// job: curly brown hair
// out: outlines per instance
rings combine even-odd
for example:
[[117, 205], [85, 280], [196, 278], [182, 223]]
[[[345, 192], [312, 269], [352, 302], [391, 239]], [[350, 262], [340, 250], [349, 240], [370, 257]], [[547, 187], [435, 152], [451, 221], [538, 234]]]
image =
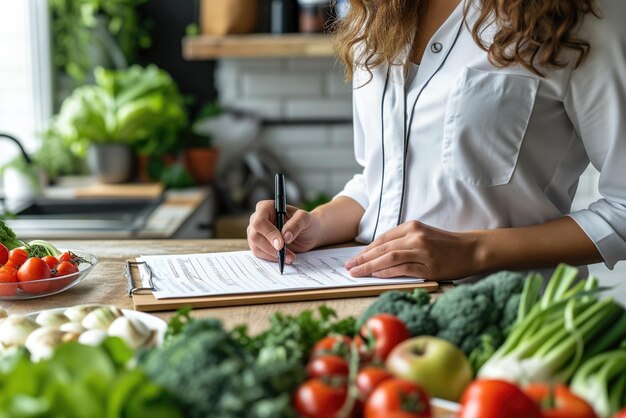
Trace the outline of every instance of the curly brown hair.
[[[477, 0], [480, 6], [478, 18], [471, 32], [476, 43], [488, 53], [489, 59], [494, 66], [503, 67], [518, 64], [543, 77], [542, 68], [564, 68], [569, 62], [561, 58], [564, 50], [574, 51], [577, 55], [575, 66], [579, 66], [589, 54], [590, 45], [586, 40], [576, 37], [575, 31], [587, 13], [600, 17], [594, 0]], [[334, 40], [339, 59], [345, 64], [347, 78], [351, 79], [356, 65], [361, 65], [369, 71], [383, 65], [409, 65], [399, 62], [406, 47], [413, 43], [418, 20], [425, 2], [418, 0], [350, 0], [350, 10], [347, 16], [336, 24]], [[492, 42], [488, 44], [481, 38], [482, 31], [492, 23], [498, 27]], [[465, 3], [465, 16], [473, 4], [471, 0]]]

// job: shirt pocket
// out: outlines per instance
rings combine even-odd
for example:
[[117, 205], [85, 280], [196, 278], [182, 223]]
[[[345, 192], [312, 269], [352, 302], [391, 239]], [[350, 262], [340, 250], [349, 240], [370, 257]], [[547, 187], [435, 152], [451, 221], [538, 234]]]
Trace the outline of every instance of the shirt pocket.
[[486, 187], [508, 184], [516, 167], [521, 146], [534, 105], [539, 83], [538, 79], [515, 75], [483, 71], [465, 67], [449, 97], [444, 127], [442, 161], [444, 170], [448, 175], [473, 185]]

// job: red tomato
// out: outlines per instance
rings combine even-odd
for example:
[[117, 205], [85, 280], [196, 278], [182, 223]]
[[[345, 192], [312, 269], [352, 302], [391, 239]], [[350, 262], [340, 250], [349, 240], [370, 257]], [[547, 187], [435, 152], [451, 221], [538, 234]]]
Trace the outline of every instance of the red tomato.
[[77, 255], [71, 252], [67, 251], [58, 256], [59, 263], [60, 262], [67, 261], [76, 264], [78, 264], [79, 258]]
[[28, 254], [25, 249], [19, 248], [15, 248], [9, 252], [9, 259], [8, 263], [9, 263], [14, 267], [18, 268], [25, 263], [28, 258]]
[[321, 379], [311, 379], [303, 383], [297, 390], [295, 394], [294, 404], [295, 408], [299, 415], [308, 418], [335, 418], [345, 403], [347, 396], [347, 388], [343, 385], [334, 386]]
[[1, 242], [0, 244], [0, 264], [4, 265], [5, 264], [8, 262], [9, 258], [9, 252], [6, 246], [4, 246]]
[[311, 358], [317, 357], [322, 355], [331, 354], [335, 354], [346, 357], [350, 351], [351, 340], [348, 336], [342, 335], [330, 335], [317, 342], [312, 349], [311, 354]]
[[393, 378], [393, 375], [383, 368], [379, 367], [368, 366], [360, 370], [356, 378], [356, 385], [359, 395], [359, 399], [364, 401], [368, 399], [371, 394], [379, 384], [388, 379]]
[[378, 385], [366, 402], [364, 414], [364, 418], [389, 418], [393, 417], [420, 418], [430, 418], [433, 416], [429, 397], [425, 390], [415, 383], [407, 380], [393, 378], [384, 381]]
[[506, 381], [497, 380], [479, 379], [471, 383], [465, 391], [461, 400], [461, 410], [456, 418], [543, 418], [543, 415], [538, 405], [518, 387]]
[[626, 408], [622, 410], [612, 417], [615, 418], [626, 418]]
[[[543, 384], [533, 384], [525, 387], [524, 392], [534, 400], [538, 405], [545, 405], [547, 403], [554, 406], [547, 408], [543, 407], [543, 418], [597, 418], [593, 408], [584, 400], [571, 392], [565, 385], [557, 385], [551, 393], [549, 385]], [[553, 398], [550, 401], [549, 397]]]
[[57, 272], [56, 276], [60, 277], [76, 273], [80, 270], [79, 269], [74, 263], [66, 261], [62, 261], [64, 262], [59, 263], [57, 267], [56, 268], [56, 272]]
[[46, 256], [41, 258], [47, 264], [50, 269], [54, 269], [57, 265], [59, 262], [56, 257], [52, 256]]
[[[74, 263], [67, 261], [63, 261], [58, 264], [56, 268], [52, 272], [54, 277], [58, 277], [58, 279], [50, 283], [51, 285], [51, 290], [59, 290], [64, 288], [68, 286], [76, 280], [78, 276], [79, 268]], [[68, 276], [70, 277], [63, 277]]]
[[368, 345], [371, 349], [375, 360], [384, 361], [395, 346], [410, 337], [410, 333], [404, 323], [393, 315], [387, 314], [380, 314], [370, 318], [361, 329], [361, 336], [366, 339]]
[[312, 359], [309, 363], [306, 370], [307, 370], [308, 377], [313, 378], [323, 377], [344, 376], [348, 376], [349, 372], [349, 365], [345, 358], [335, 355], [324, 355]]
[[13, 267], [9, 266], [5, 266], [0, 268], [0, 296], [13, 296], [16, 294], [18, 285], [17, 284], [17, 270]]
[[30, 258], [18, 269], [17, 276], [21, 289], [28, 293], [38, 294], [47, 292], [51, 290], [51, 281], [45, 281], [37, 282], [44, 279], [49, 279], [51, 276], [51, 271], [46, 262], [38, 258]]

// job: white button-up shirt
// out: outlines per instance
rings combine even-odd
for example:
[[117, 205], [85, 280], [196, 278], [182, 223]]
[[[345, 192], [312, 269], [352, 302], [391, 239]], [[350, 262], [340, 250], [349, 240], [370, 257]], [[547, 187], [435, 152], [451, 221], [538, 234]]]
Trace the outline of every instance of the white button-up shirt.
[[[601, 0], [600, 7], [603, 17], [586, 16], [578, 35], [591, 43], [590, 56], [580, 67], [574, 69], [575, 54], [567, 53], [573, 63], [562, 70], [546, 69], [543, 78], [519, 66], [497, 68], [490, 63], [486, 53], [476, 45], [463, 21], [463, 3], [459, 6], [434, 35], [422, 59], [416, 77], [406, 87], [402, 67], [382, 68], [373, 70], [373, 78], [362, 68], [357, 68], [354, 77], [354, 119], [356, 160], [365, 168], [351, 180], [340, 194], [352, 198], [365, 208], [357, 240], [365, 243], [404, 222], [414, 219], [449, 231], [519, 227], [543, 223], [567, 215], [571, 216], [595, 243], [609, 268], [626, 257], [626, 28], [626, 0]], [[585, 210], [569, 213], [579, 178], [590, 162], [601, 172], [599, 190], [603, 197]], [[471, 9], [466, 21], [471, 29], [477, 17], [476, 9]], [[493, 36], [496, 28], [490, 27], [483, 36]]]

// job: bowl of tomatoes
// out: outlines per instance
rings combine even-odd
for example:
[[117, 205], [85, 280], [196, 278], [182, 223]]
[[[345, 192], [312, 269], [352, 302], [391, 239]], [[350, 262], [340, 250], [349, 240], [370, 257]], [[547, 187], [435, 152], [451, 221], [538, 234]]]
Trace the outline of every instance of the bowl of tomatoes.
[[97, 263], [98, 259], [95, 255], [86, 252], [75, 250], [61, 250], [61, 254], [57, 256], [48, 255], [41, 257], [33, 257], [23, 248], [16, 248], [10, 251], [8, 259], [4, 265], [0, 264], [0, 300], [15, 300], [39, 298], [59, 293], [78, 285]]

